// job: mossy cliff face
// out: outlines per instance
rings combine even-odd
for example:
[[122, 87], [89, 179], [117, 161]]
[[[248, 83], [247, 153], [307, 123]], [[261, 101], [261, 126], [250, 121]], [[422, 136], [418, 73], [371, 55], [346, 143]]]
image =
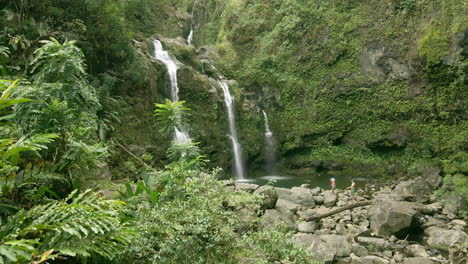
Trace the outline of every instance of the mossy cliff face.
[[[246, 1], [238, 0], [226, 1], [204, 0], [197, 4], [212, 7], [211, 14], [202, 8], [195, 20], [206, 24], [196, 25], [195, 36], [207, 36], [203, 40], [196, 38], [196, 43], [205, 44], [210, 41], [218, 47], [221, 57], [217, 63], [227, 76], [238, 81], [245, 105], [254, 101], [268, 112], [273, 131], [281, 142], [281, 153], [286, 166], [293, 169], [303, 167], [335, 167], [340, 164], [363, 171], [375, 170], [375, 174], [399, 172], [399, 166], [407, 167], [414, 163], [450, 159], [451, 155], [465, 151], [468, 137], [466, 115], [467, 30], [466, 3], [454, 0], [442, 1], [403, 0], [359, 1], [270, 1], [262, 0]], [[240, 114], [240, 123], [242, 140], [252, 162], [259, 156], [264, 142], [257, 137], [263, 128], [261, 113], [247, 106]]]
[[[170, 139], [160, 136], [151, 116], [154, 102], [161, 102], [167, 97], [164, 65], [150, 60], [152, 50], [150, 37], [156, 35], [183, 65], [179, 71], [180, 96], [192, 110], [191, 135], [203, 145], [205, 152], [216, 166], [229, 167], [231, 157], [229, 144], [225, 136], [228, 131], [221, 91], [214, 80], [217, 74], [205, 61], [212, 60], [225, 77], [237, 81], [230, 85], [237, 102], [236, 107], [241, 140], [251, 169], [260, 167], [264, 159], [264, 130], [262, 109], [268, 113], [272, 130], [280, 144], [282, 166], [292, 172], [298, 169], [340, 169], [343, 173], [380, 175], [402, 173], [420, 163], [451, 163], [452, 155], [465, 156], [468, 135], [466, 109], [468, 37], [466, 12], [468, 7], [463, 1], [390, 0], [336, 1], [195, 0], [191, 1], [161, 1], [154, 28], [149, 26], [151, 20], [135, 21], [136, 37], [144, 47], [134, 46], [141, 51], [145, 76], [143, 84], [126, 86], [126, 94], [133, 98], [130, 102], [135, 116], [129, 115], [124, 133], [127, 139], [134, 137], [137, 144], [155, 146], [152, 151], [164, 164], [160, 150], [166, 148]], [[181, 37], [187, 37], [191, 24], [194, 30], [194, 47], [186, 45]], [[131, 125], [136, 116], [145, 116]]]

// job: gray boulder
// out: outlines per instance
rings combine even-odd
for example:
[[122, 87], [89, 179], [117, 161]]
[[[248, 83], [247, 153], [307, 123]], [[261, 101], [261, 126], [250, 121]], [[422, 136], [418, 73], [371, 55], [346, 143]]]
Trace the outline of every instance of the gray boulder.
[[448, 250], [448, 248], [457, 244], [462, 245], [468, 242], [468, 238], [466, 233], [461, 230], [451, 230], [439, 228], [435, 226], [430, 226], [432, 227], [427, 228], [424, 232], [427, 237], [427, 244], [432, 247], [437, 248]]
[[312, 234], [300, 233], [293, 235], [292, 241], [294, 244], [304, 246], [309, 247], [316, 238], [317, 240], [317, 236]]
[[318, 205], [322, 205], [324, 201], [324, 197], [321, 195], [317, 195], [319, 196], [315, 196], [315, 203]]
[[239, 182], [235, 182], [235, 187], [239, 190], [245, 191], [251, 193], [253, 193], [258, 187], [259, 189], [259, 185], [255, 184]]
[[254, 191], [254, 195], [255, 194], [262, 196], [263, 198], [261, 202], [261, 208], [262, 210], [274, 208], [278, 199], [278, 195], [274, 187], [268, 186], [262, 186], [260, 187]]
[[351, 264], [388, 264], [389, 262], [389, 261], [380, 257], [374, 256], [366, 256], [364, 257], [356, 257], [352, 258]]
[[303, 211], [298, 211], [297, 213], [300, 218], [306, 221], [309, 221], [313, 219], [317, 216], [317, 214], [316, 210], [312, 209], [308, 209]]
[[322, 191], [320, 187], [316, 187], [310, 190], [313, 196], [314, 195], [318, 195]]
[[268, 209], [267, 211], [266, 209], [264, 214], [260, 219], [260, 227], [265, 229], [268, 228], [274, 228], [275, 226], [282, 225], [286, 226], [288, 229], [292, 230], [296, 230], [296, 225], [294, 221], [294, 217], [293, 213], [289, 212], [290, 211], [280, 212], [279, 210], [273, 209]]
[[429, 255], [426, 250], [424, 246], [417, 244], [412, 244], [414, 245], [410, 245], [405, 248], [407, 254], [413, 257], [429, 257]]
[[317, 222], [313, 221], [309, 221], [311, 222], [300, 222], [298, 225], [298, 231], [304, 233], [312, 233], [316, 230], [318, 225]]
[[370, 222], [370, 228], [377, 236], [386, 237], [393, 235], [399, 236], [403, 236], [407, 234], [409, 229], [416, 224], [415, 218], [416, 212], [410, 203], [402, 201], [395, 201], [383, 198], [379, 198], [374, 200], [371, 206], [368, 210], [368, 215]]
[[296, 213], [297, 211], [300, 207], [301, 206], [297, 204], [283, 199], [278, 199], [276, 203], [276, 209], [280, 211], [281, 212], [289, 211], [293, 213]]
[[360, 257], [364, 257], [368, 255], [370, 255], [369, 254], [368, 250], [364, 246], [357, 244], [356, 244], [352, 246], [352, 252], [356, 255]]
[[310, 251], [319, 259], [323, 260], [327, 263], [331, 263], [335, 257], [342, 257], [349, 256], [352, 250], [352, 240], [350, 237], [337, 235], [321, 235], [319, 236], [315, 236], [315, 240], [314, 238], [308, 249]]
[[423, 257], [413, 257], [409, 258], [403, 258], [402, 260], [402, 264], [434, 264], [439, 263], [438, 261], [434, 261], [429, 258]]
[[323, 197], [324, 198], [323, 203], [326, 207], [330, 207], [334, 206], [337, 200], [337, 196], [329, 191], [325, 191]]
[[381, 238], [369, 237], [357, 237], [357, 242], [361, 243], [359, 244], [369, 245], [374, 246], [372, 247], [383, 249], [388, 248], [390, 244], [389, 243], [387, 240]]
[[236, 215], [238, 220], [238, 225], [236, 229], [237, 231], [241, 233], [249, 231], [254, 229], [257, 219], [257, 214], [253, 211], [244, 208], [241, 209], [235, 212]]
[[293, 203], [298, 204], [304, 207], [308, 207], [310, 208], [315, 206], [315, 200], [310, 190], [311, 189], [296, 187], [291, 188], [293, 189], [280, 188], [276, 188], [276, 190], [278, 194], [279, 199], [283, 199], [289, 201]]

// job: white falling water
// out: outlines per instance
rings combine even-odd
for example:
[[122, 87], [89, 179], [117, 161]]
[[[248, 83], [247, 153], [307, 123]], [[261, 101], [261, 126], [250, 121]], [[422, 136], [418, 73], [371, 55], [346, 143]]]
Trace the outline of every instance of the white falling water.
[[265, 155], [266, 161], [265, 159], [266, 170], [271, 173], [274, 172], [276, 165], [276, 143], [272, 132], [270, 128], [268, 117], [265, 111], [263, 110], [262, 110], [264, 118], [265, 134], [266, 147], [265, 148]]
[[189, 45], [192, 45], [193, 35], [193, 29], [191, 25], [191, 29], [189, 34], [187, 38], [187, 41]]
[[245, 179], [245, 173], [244, 162], [242, 154], [242, 149], [238, 139], [234, 114], [234, 100], [229, 90], [229, 86], [226, 81], [220, 79], [219, 83], [223, 90], [224, 94], [224, 100], [227, 108], [229, 125], [230, 133], [229, 137], [230, 137], [234, 154], [235, 172], [238, 179]]
[[[162, 43], [158, 40], [154, 40], [155, 54], [155, 58], [160, 61], [166, 66], [170, 81], [171, 93], [171, 98], [173, 102], [179, 102], [179, 95], [178, 97], [179, 90], [177, 80], [177, 72], [178, 68], [176, 60], [172, 57], [171, 57], [169, 53], [163, 49]], [[175, 127], [174, 128], [174, 140], [175, 144], [186, 144], [192, 142], [187, 132], [183, 130], [182, 131]]]
[[177, 73], [178, 67], [176, 63], [175, 59], [172, 58], [168, 52], [163, 49], [162, 43], [158, 40], [154, 40], [155, 54], [155, 58], [160, 61], [166, 66], [168, 74], [170, 78], [171, 94], [171, 98], [173, 102], [175, 102], [179, 101], [179, 97], [178, 96], [179, 90], [177, 82]]

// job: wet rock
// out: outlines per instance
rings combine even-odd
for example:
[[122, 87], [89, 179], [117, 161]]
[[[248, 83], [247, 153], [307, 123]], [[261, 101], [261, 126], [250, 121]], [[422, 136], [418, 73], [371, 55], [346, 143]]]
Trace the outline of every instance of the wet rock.
[[433, 226], [428, 228], [424, 232], [426, 236], [428, 236], [427, 242], [429, 246], [437, 248], [446, 249], [451, 246], [458, 244], [462, 244], [467, 242], [468, 238], [464, 231], [456, 230], [452, 230], [444, 229]]
[[289, 211], [281, 212], [279, 210], [273, 209], [268, 209], [267, 211], [266, 209], [264, 215], [260, 218], [260, 222], [259, 223], [261, 228], [273, 228], [278, 225], [284, 225], [290, 229], [291, 230], [296, 230], [296, 225], [294, 221], [294, 215], [290, 212]]
[[248, 183], [236, 182], [235, 185], [238, 190], [247, 191], [245, 192], [253, 193], [258, 187], [259, 189], [259, 185], [255, 184]]
[[262, 196], [261, 207], [262, 210], [269, 209], [273, 209], [275, 206], [278, 199], [278, 195], [273, 187], [267, 186], [262, 186], [260, 187], [254, 191], [254, 194], [257, 194]]
[[324, 198], [323, 204], [327, 207], [331, 207], [334, 206], [337, 200], [337, 196], [329, 191], [325, 191], [323, 196]]
[[317, 222], [313, 221], [308, 221], [310, 222], [302, 222], [298, 224], [298, 231], [304, 233], [312, 233], [316, 230], [318, 225]]
[[411, 227], [415, 225], [414, 216], [416, 215], [416, 211], [412, 207], [410, 203], [401, 201], [396, 201], [385, 199], [375, 199], [371, 206], [368, 210], [368, 214], [370, 222], [370, 229], [378, 236], [383, 237], [387, 237], [391, 235], [402, 236], [406, 235]]
[[276, 203], [276, 209], [282, 212], [287, 211], [289, 211], [293, 213], [296, 213], [297, 211], [300, 207], [301, 206], [297, 204], [283, 199], [278, 199]]
[[429, 257], [429, 255], [424, 247], [418, 244], [414, 244], [406, 247], [405, 249], [410, 256], [415, 257]]
[[312, 252], [317, 258], [322, 260], [327, 263], [331, 263], [335, 257], [343, 257], [347, 256], [351, 253], [352, 247], [351, 241], [350, 237], [337, 235], [320, 235], [315, 237], [312, 242], [308, 248], [308, 250]]

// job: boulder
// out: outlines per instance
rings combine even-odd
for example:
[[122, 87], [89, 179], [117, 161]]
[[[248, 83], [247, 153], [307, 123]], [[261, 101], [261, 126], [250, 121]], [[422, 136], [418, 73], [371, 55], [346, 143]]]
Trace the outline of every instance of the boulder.
[[236, 229], [236, 231], [240, 232], [241, 233], [246, 232], [250, 230], [253, 230], [255, 226], [257, 218], [257, 214], [254, 212], [245, 208], [243, 208], [235, 212], [236, 215], [239, 223]]
[[349, 256], [352, 250], [352, 243], [351, 245], [352, 240], [350, 237], [337, 235], [319, 235], [312, 239], [311, 243], [307, 250], [311, 251], [314, 255], [314, 256], [321, 260], [325, 261], [327, 263], [331, 263], [335, 257], [342, 257]]
[[314, 219], [315, 216], [317, 216], [317, 214], [316, 210], [312, 209], [308, 209], [303, 211], [298, 211], [297, 213], [300, 218], [306, 221], [310, 221], [310, 220]]
[[269, 209], [273, 209], [275, 206], [278, 199], [278, 195], [276, 191], [273, 187], [269, 186], [262, 186], [260, 187], [254, 191], [254, 193], [263, 197], [261, 203], [261, 208], [262, 210]]
[[361, 243], [359, 244], [370, 245], [377, 248], [384, 249], [389, 247], [389, 242], [384, 239], [380, 238], [370, 237], [357, 237], [357, 242]]
[[425, 247], [418, 244], [412, 244], [414, 245], [410, 245], [405, 248], [407, 254], [413, 257], [429, 257], [429, 255], [426, 250]]
[[318, 237], [312, 234], [300, 233], [293, 235], [292, 241], [294, 244], [304, 246], [309, 247], [316, 238]]
[[429, 258], [425, 257], [413, 257], [409, 258], [403, 258], [402, 260], [402, 264], [434, 264], [439, 263], [438, 261], [434, 261]]
[[370, 255], [369, 254], [368, 250], [364, 246], [357, 244], [356, 244], [352, 246], [352, 252], [356, 255], [360, 257], [364, 257], [368, 255]]
[[363, 257], [352, 257], [352, 259], [351, 264], [388, 264], [389, 262], [389, 261], [383, 258], [376, 256], [365, 256]]
[[461, 230], [451, 230], [439, 228], [435, 226], [431, 226], [424, 231], [424, 233], [427, 237], [427, 244], [432, 247], [442, 249], [448, 250], [448, 248], [457, 244], [461, 245], [468, 242], [468, 238], [466, 233]]
[[316, 187], [312, 189], [309, 191], [313, 194], [311, 195], [318, 195], [322, 191], [320, 187]]
[[432, 194], [433, 190], [431, 186], [423, 179], [423, 178], [419, 177], [415, 179], [408, 181], [403, 181], [398, 184], [395, 188], [395, 193], [400, 194], [398, 195], [405, 196], [412, 195], [415, 201], [421, 202], [425, 202], [429, 201], [429, 196]]
[[318, 223], [314, 221], [310, 221], [308, 222], [300, 222], [298, 225], [298, 231], [304, 233], [313, 233], [317, 228]]
[[368, 211], [368, 215], [370, 222], [370, 228], [377, 236], [386, 237], [393, 235], [400, 236], [405, 236], [410, 228], [415, 226], [417, 222], [415, 219], [416, 211], [412, 207], [410, 203], [402, 201], [396, 201], [383, 198], [384, 199], [375, 199]]
[[315, 200], [310, 190], [311, 189], [296, 187], [291, 188], [293, 189], [279, 188], [275, 188], [278, 194], [279, 199], [281, 199], [289, 201], [293, 203], [301, 205], [301, 206], [310, 208], [315, 206]]
[[323, 203], [326, 207], [330, 207], [334, 206], [337, 200], [337, 196], [329, 191], [325, 191], [323, 197], [324, 198]]
[[278, 199], [276, 203], [276, 209], [282, 212], [287, 211], [289, 211], [293, 213], [296, 213], [297, 211], [300, 207], [301, 206], [297, 204], [283, 199]]
[[259, 185], [255, 184], [239, 182], [235, 182], [235, 187], [239, 190], [245, 191], [251, 193], [253, 193], [258, 187], [259, 189]]
[[268, 209], [267, 211], [266, 209], [264, 215], [260, 218], [260, 222], [259, 223], [261, 228], [273, 228], [276, 226], [281, 225], [285, 225], [288, 229], [292, 230], [296, 230], [296, 225], [294, 221], [294, 214], [288, 211], [284, 212], [280, 212], [279, 210], [273, 209]]
[[320, 195], [316, 196], [315, 197], [315, 203], [318, 205], [322, 205], [324, 201], [324, 197]]

